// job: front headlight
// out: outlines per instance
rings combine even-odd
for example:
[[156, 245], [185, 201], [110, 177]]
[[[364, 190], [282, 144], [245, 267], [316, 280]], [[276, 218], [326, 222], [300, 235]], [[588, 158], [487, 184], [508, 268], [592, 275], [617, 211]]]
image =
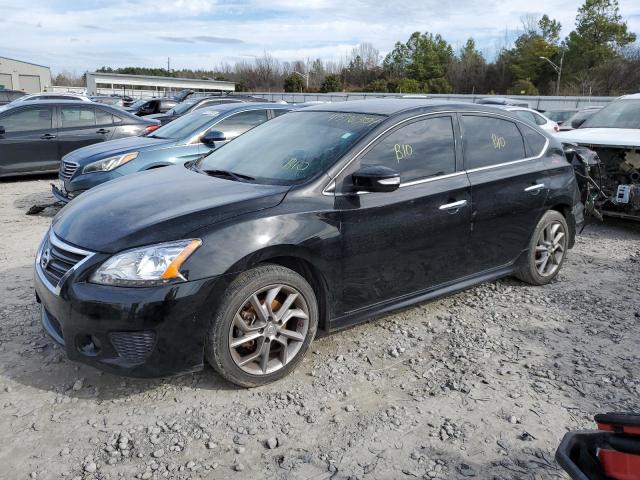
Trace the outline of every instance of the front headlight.
[[121, 286], [149, 286], [161, 284], [177, 279], [186, 280], [180, 272], [181, 266], [202, 243], [198, 238], [173, 242], [163, 243], [129, 250], [115, 255], [109, 259], [94, 272], [89, 279], [90, 282], [99, 284]]
[[88, 173], [100, 171], [109, 171], [114, 169], [137, 158], [139, 152], [132, 152], [123, 155], [115, 156], [111, 157], [91, 163], [87, 165], [83, 168], [83, 173]]

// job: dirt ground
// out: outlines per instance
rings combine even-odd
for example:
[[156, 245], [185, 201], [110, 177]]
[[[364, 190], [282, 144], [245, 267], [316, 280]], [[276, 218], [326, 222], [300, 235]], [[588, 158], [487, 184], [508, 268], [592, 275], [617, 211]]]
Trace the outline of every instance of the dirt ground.
[[200, 373], [162, 380], [128, 380], [70, 362], [43, 332], [32, 286], [32, 264], [37, 246], [57, 208], [50, 207], [35, 215], [25, 214], [32, 205], [53, 203], [48, 191], [49, 178], [0, 182], [0, 479], [232, 478], [331, 479], [545, 479], [566, 478], [553, 459], [555, 450], [566, 430], [592, 427], [595, 412], [638, 410], [640, 394], [640, 224], [610, 221], [590, 227], [580, 236], [556, 282], [544, 287], [530, 287], [511, 278], [483, 285], [445, 299], [422, 305], [317, 340], [298, 370], [279, 383], [251, 390], [239, 389], [221, 380], [210, 367]]

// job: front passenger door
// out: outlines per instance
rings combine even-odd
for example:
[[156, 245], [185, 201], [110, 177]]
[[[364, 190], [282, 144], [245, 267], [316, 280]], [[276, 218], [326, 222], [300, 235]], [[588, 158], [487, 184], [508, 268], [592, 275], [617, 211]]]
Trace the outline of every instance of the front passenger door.
[[0, 135], [0, 174], [16, 174], [34, 172], [53, 171], [57, 170], [59, 161], [57, 139], [57, 130], [55, 126], [53, 113], [55, 107], [47, 105], [12, 109], [0, 115], [0, 124], [6, 132]]
[[[343, 310], [350, 312], [380, 302], [427, 290], [451, 282], [468, 274], [468, 244], [471, 204], [470, 186], [466, 175], [456, 163], [457, 152], [452, 115], [436, 115], [404, 123], [392, 130], [351, 163], [337, 181], [336, 206], [341, 216], [343, 283]], [[362, 166], [382, 165], [400, 172], [401, 186], [394, 192], [360, 193], [353, 185], [350, 176]]]

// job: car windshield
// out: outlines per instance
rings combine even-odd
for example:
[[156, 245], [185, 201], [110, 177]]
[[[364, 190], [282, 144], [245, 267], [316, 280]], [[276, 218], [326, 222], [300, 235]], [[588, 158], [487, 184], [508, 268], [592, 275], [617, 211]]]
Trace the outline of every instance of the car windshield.
[[636, 129], [640, 129], [640, 100], [630, 100], [619, 100], [611, 103], [594, 114], [583, 123], [581, 128], [613, 128]]
[[167, 115], [180, 115], [188, 111], [197, 101], [198, 100], [187, 100], [177, 105], [171, 109], [167, 112]]
[[572, 116], [575, 112], [573, 111], [548, 111], [544, 113], [549, 119], [550, 119], [557, 122], [563, 122], [565, 121]]
[[175, 139], [173, 140], [187, 139], [196, 134], [214, 122], [216, 118], [221, 115], [219, 111], [211, 110], [200, 110], [184, 115], [154, 131], [150, 136], [160, 138]]
[[237, 139], [216, 150], [198, 162], [196, 167], [203, 172], [231, 172], [239, 177], [249, 178], [258, 183], [289, 185], [300, 183], [327, 169], [361, 138], [383, 120], [384, 116], [379, 115], [337, 112], [293, 112], [279, 117], [249, 131]]
[[135, 108], [137, 108], [143, 105], [149, 101], [145, 99], [141, 99], [134, 102], [130, 105], [130, 107]]

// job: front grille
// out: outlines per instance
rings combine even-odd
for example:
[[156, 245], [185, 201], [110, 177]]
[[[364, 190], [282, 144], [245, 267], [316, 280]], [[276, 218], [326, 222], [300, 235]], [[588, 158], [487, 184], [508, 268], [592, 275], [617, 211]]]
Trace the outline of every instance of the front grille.
[[73, 268], [80, 262], [87, 258], [90, 253], [81, 250], [66, 244], [60, 240], [51, 232], [43, 243], [38, 258], [39, 265], [47, 279], [52, 285], [57, 286], [66, 273]]
[[111, 342], [120, 356], [132, 363], [143, 363], [151, 353], [155, 343], [155, 332], [151, 331], [138, 331], [136, 332], [111, 332], [109, 335]]
[[61, 163], [59, 173], [59, 178], [62, 180], [67, 180], [71, 178], [79, 167], [77, 163], [72, 162], [63, 160]]

